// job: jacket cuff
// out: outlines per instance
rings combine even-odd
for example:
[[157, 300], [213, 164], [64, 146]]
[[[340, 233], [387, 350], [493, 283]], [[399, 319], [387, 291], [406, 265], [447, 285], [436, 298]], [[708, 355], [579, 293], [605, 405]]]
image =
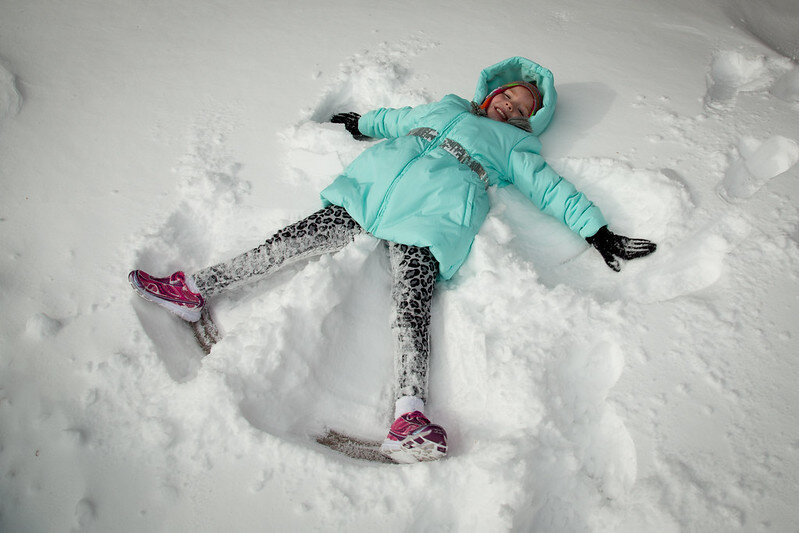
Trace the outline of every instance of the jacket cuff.
[[593, 245], [598, 239], [602, 239], [603, 236], [609, 233], [607, 225], [602, 226], [592, 235], [585, 237], [585, 239], [588, 243]]

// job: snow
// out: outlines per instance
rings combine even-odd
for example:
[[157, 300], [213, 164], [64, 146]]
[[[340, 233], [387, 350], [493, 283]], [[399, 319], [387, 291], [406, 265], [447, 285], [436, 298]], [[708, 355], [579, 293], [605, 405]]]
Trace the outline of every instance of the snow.
[[799, 25], [799, 4], [777, 0], [760, 0], [756, 2], [748, 2], [744, 0], [732, 0], [728, 6], [728, 11], [734, 22], [738, 23], [766, 44], [781, 53], [795, 60], [799, 59], [799, 34], [796, 30]]
[[18, 113], [22, 104], [20, 95], [16, 87], [15, 79], [13, 75], [0, 65], [0, 120], [3, 120]]
[[[478, 2], [380, 4], [356, 1], [305, 4], [244, 1], [223, 6], [207, 1], [70, 3], [12, 0], [0, 4], [0, 419], [0, 532], [117, 531], [407, 530], [584, 532], [785, 531], [795, 530], [799, 457], [797, 308], [799, 252], [799, 68], [796, 64], [797, 7], [793, 0], [635, 2], [511, 2], [493, 10]], [[318, 191], [366, 146], [324, 119], [334, 112], [424, 103], [451, 92], [469, 97], [481, 68], [512, 55], [528, 56], [553, 70], [560, 96], [558, 113], [542, 140], [547, 160], [601, 206], [614, 231], [658, 242], [657, 253], [612, 272], [584, 242], [538, 212], [512, 187], [491, 192], [493, 209], [462, 270], [436, 292], [428, 415], [450, 433], [451, 454], [445, 461], [404, 467], [352, 461], [314, 443], [325, 426], [377, 440], [385, 434], [391, 408], [388, 259], [382, 246], [365, 236], [340, 253], [290, 268], [213, 302], [225, 338], [205, 358], [179, 320], [133, 296], [125, 276], [134, 267], [161, 273], [198, 269], [256, 245], [273, 231], [319, 207]]]
[[770, 180], [789, 170], [799, 161], [799, 144], [795, 141], [778, 135], [761, 142], [753, 138], [742, 138], [738, 149], [741, 156], [729, 165], [725, 174], [725, 178], [720, 186], [721, 192], [729, 198], [749, 198]]

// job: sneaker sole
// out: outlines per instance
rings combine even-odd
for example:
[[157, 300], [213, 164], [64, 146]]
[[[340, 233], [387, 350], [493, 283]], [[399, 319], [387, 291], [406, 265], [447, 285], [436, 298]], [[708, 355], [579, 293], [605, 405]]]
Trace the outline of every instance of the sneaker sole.
[[154, 303], [166, 309], [186, 321], [194, 323], [200, 320], [202, 308], [190, 309], [185, 307], [163, 299], [153, 295], [144, 289], [139, 281], [135, 271], [129, 273], [129, 282], [138, 295], [148, 302]]
[[399, 463], [408, 464], [439, 460], [445, 457], [447, 453], [447, 444], [440, 441], [446, 438], [446, 432], [439, 426], [432, 424], [411, 435], [400, 441], [386, 439], [380, 447], [381, 453]]

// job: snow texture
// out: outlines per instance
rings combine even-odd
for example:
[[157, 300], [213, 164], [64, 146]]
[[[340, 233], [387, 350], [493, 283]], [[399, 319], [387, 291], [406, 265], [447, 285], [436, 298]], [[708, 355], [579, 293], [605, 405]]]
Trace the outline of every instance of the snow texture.
[[22, 98], [17, 88], [15, 78], [10, 72], [3, 67], [2, 62], [0, 62], [0, 127], [8, 117], [16, 115], [22, 107]]
[[799, 145], [796, 141], [780, 136], [774, 136], [762, 142], [752, 138], [742, 138], [738, 148], [740, 156], [733, 161], [728, 168], [721, 186], [722, 193], [729, 198], [749, 198], [759, 190], [771, 179], [778, 176], [792, 168], [799, 160]]
[[[513, 18], [487, 16], [485, 3], [274, 3], [245, 0], [227, 5], [207, 1], [74, 3], [10, 0], [0, 5], [0, 347], [0, 532], [310, 531], [761, 532], [795, 531], [799, 459], [797, 295], [799, 291], [799, 105], [794, 0], [636, 2], [516, 2], [506, 4]], [[426, 414], [450, 433], [450, 455], [445, 461], [405, 466], [363, 463], [335, 453], [314, 441], [327, 427], [369, 439], [383, 439], [391, 416], [390, 265], [384, 248], [365, 235], [337, 253], [290, 266], [266, 280], [234, 290], [213, 302], [224, 338], [205, 357], [181, 321], [134, 296], [125, 277], [133, 267], [159, 274], [198, 270], [257, 246], [274, 231], [319, 209], [319, 190], [366, 146], [326, 119], [334, 112], [419, 104], [453, 93], [469, 97], [480, 69], [512, 55], [528, 56], [553, 70], [559, 91], [559, 111], [542, 140], [547, 161], [601, 207], [615, 232], [658, 242], [658, 252], [612, 272], [584, 241], [538, 211], [513, 187], [491, 191], [492, 210], [458, 276], [438, 286], [432, 304], [430, 383]]]
[[795, 60], [799, 60], [799, 3], [781, 0], [759, 0], [755, 1], [739, 0], [730, 1], [729, 9], [735, 21], [740, 23], [755, 36], [777, 51]]

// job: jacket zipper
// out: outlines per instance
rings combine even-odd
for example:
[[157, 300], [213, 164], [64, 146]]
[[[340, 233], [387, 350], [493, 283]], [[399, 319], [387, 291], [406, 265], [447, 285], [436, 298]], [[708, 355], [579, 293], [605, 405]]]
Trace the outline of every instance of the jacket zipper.
[[439, 140], [443, 137], [445, 138], [449, 131], [461, 120], [465, 117], [465, 113], [460, 113], [449, 122], [443, 129], [430, 143], [426, 148], [407, 162], [392, 181], [383, 197], [382, 201], [374, 222], [367, 230], [368, 233], [373, 233], [382, 220], [388, 201], [400, 179], [403, 177], [409, 167], [417, 160], [439, 146]]

